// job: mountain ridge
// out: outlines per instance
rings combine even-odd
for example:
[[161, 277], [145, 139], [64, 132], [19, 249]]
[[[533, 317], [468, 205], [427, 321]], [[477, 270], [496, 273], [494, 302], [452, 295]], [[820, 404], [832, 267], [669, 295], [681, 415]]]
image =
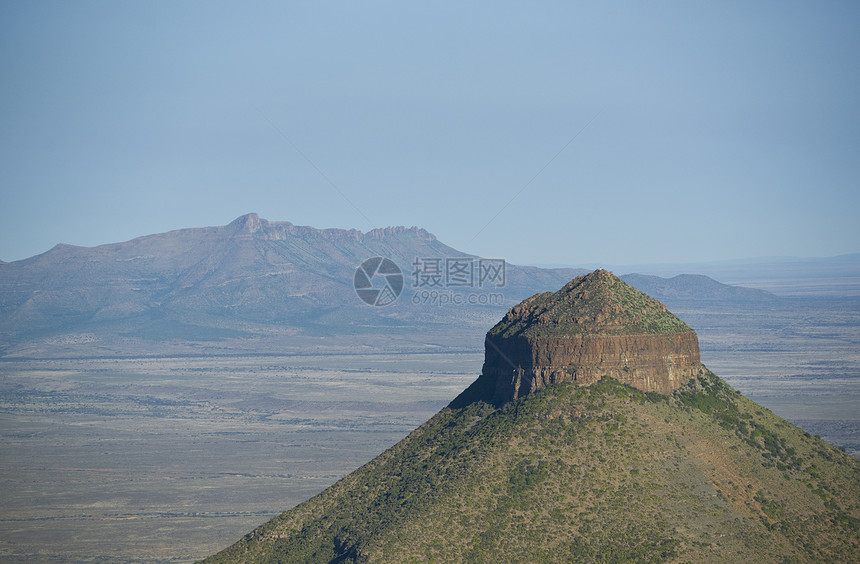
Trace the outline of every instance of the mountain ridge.
[[93, 246], [83, 246], [64, 243], [59, 243], [47, 251], [30, 257], [8, 262], [0, 261], [3, 264], [14, 264], [32, 260], [55, 251], [62, 251], [72, 249], [89, 249], [93, 250], [111, 248], [152, 239], [182, 235], [233, 230], [236, 234], [243, 232], [254, 234], [259, 232], [281, 234], [305, 234], [318, 233], [334, 238], [361, 240], [365, 237], [376, 239], [389, 235], [411, 232], [424, 239], [431, 241], [437, 240], [435, 235], [420, 227], [392, 226], [372, 229], [366, 232], [356, 229], [330, 228], [317, 228], [292, 223], [288, 221], [269, 221], [252, 212], [238, 217], [226, 225], [218, 226], [192, 227], [175, 229], [163, 232], [134, 237], [125, 241], [106, 243]]
[[113, 322], [110, 332], [126, 332], [167, 319], [211, 327], [248, 322], [300, 326], [317, 316], [347, 306], [359, 319], [368, 317], [370, 310], [357, 300], [351, 284], [355, 268], [366, 258], [384, 253], [402, 264], [414, 261], [414, 255], [468, 257], [442, 243], [426, 231], [416, 228], [385, 228], [363, 234], [356, 230], [321, 230], [262, 220], [255, 214], [247, 214], [225, 226], [185, 229], [135, 238], [127, 242], [90, 247], [58, 245], [46, 253], [2, 266], [0, 273], [0, 330], [13, 338], [15, 334], [91, 327], [95, 324]]
[[[275, 335], [353, 334], [358, 331], [383, 334], [395, 328], [421, 327], [422, 336], [437, 327], [440, 339], [451, 324], [472, 328], [480, 334], [481, 328], [516, 302], [537, 292], [562, 285], [585, 270], [551, 270], [507, 264], [503, 287], [451, 286], [415, 286], [415, 258], [481, 260], [440, 242], [432, 233], [417, 227], [385, 227], [363, 233], [354, 229], [321, 229], [284, 222], [271, 222], [248, 213], [223, 226], [189, 228], [138, 237], [125, 242], [86, 247], [60, 244], [40, 255], [0, 265], [0, 354], [44, 354], [43, 350], [70, 355], [127, 354], [122, 351], [167, 349], [172, 353], [234, 337], [273, 339]], [[370, 308], [357, 298], [353, 285], [355, 269], [363, 260], [375, 256], [388, 257], [402, 268], [405, 286], [403, 295], [388, 308]], [[58, 336], [80, 344], [58, 350], [48, 341]], [[475, 305], [466, 300], [470, 295], [481, 297], [487, 303]], [[444, 307], [440, 299], [457, 300], [458, 307]]]
[[756, 302], [771, 302], [779, 299], [773, 293], [764, 290], [723, 284], [707, 276], [699, 274], [680, 274], [667, 278], [651, 275], [631, 273], [619, 277], [624, 281], [647, 294], [659, 293], [664, 301], [668, 298], [679, 300], [726, 300]]

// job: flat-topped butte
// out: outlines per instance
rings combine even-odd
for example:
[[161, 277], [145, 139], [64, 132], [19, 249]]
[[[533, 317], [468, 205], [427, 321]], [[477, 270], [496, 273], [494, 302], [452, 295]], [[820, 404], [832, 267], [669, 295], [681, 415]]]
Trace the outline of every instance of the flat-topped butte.
[[646, 392], [669, 393], [678, 388], [702, 370], [697, 336], [689, 326], [667, 310], [662, 303], [637, 290], [605, 270], [597, 270], [589, 274], [575, 278], [558, 291], [538, 294], [513, 307], [502, 320], [488, 332], [485, 341], [485, 361], [482, 374], [487, 390], [492, 390], [492, 397], [487, 400], [499, 404], [526, 395], [546, 386], [564, 382], [591, 385], [606, 375]]

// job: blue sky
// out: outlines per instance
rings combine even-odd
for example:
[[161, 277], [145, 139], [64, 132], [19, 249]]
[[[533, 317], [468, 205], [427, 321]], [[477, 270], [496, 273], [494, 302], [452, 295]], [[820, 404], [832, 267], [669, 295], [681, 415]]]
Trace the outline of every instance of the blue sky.
[[[179, 228], [225, 224], [244, 213], [311, 226], [367, 229], [391, 225], [422, 226], [459, 250], [515, 262], [556, 264], [690, 262], [774, 255], [827, 256], [860, 251], [860, 2], [610, 2], [592, 3], [436, 2], [7, 2], [0, 3], [0, 260], [11, 261], [38, 254], [60, 242], [91, 246]], [[338, 187], [334, 189], [269, 123], [268, 118]], [[529, 184], [530, 180], [596, 115], [590, 125]]]

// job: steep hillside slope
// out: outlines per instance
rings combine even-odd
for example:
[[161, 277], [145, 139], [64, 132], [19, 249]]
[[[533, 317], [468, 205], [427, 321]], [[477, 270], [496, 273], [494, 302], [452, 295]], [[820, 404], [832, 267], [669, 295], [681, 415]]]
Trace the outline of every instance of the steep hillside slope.
[[567, 383], [549, 387], [498, 408], [461, 397], [393, 448], [311, 500], [269, 522], [206, 562], [403, 562], [407, 561], [610, 562], [760, 561], [829, 562], [856, 561], [860, 545], [860, 462], [738, 395], [715, 376], [706, 371], [670, 396], [649, 395], [609, 379], [586, 388]]

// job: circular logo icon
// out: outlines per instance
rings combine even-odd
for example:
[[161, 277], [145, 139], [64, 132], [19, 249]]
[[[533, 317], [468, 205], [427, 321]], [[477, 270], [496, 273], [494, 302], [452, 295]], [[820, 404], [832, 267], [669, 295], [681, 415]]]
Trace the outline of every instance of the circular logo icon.
[[374, 257], [364, 261], [356, 270], [354, 278], [354, 288], [360, 299], [369, 305], [376, 306], [385, 306], [394, 302], [402, 292], [403, 286], [403, 277], [401, 269], [392, 261], [383, 257]]

